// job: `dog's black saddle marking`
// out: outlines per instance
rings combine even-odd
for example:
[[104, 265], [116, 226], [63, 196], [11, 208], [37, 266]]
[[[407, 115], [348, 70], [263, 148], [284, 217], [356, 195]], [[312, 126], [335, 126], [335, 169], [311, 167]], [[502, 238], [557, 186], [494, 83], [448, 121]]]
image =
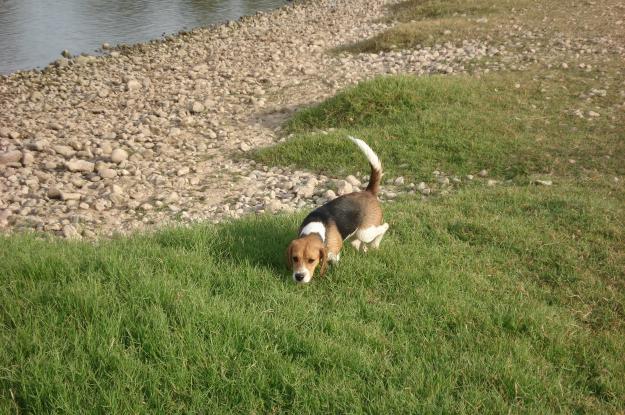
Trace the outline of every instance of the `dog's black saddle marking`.
[[322, 222], [326, 227], [333, 222], [337, 227], [343, 240], [356, 231], [363, 218], [362, 210], [358, 204], [348, 198], [341, 196], [327, 203], [311, 212], [304, 220], [301, 226], [300, 231], [308, 224], [312, 222]]

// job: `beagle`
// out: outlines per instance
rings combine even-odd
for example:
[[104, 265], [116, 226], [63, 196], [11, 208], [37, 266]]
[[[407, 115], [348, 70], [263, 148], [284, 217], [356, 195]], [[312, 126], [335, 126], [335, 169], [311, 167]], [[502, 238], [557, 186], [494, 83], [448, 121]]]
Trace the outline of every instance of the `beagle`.
[[367, 158], [371, 167], [371, 173], [368, 185], [364, 191], [347, 194], [339, 197], [325, 204], [311, 212], [304, 220], [299, 229], [299, 236], [291, 242], [286, 251], [287, 263], [289, 267], [293, 272], [293, 279], [299, 283], [306, 283], [310, 282], [317, 266], [320, 266], [320, 277], [326, 273], [328, 262], [337, 263], [340, 258], [340, 252], [344, 241], [350, 239], [352, 245], [358, 250], [362, 249], [366, 253], [368, 243], [373, 248], [378, 248], [381, 241], [389, 225], [383, 222], [381, 206], [377, 196], [379, 191], [382, 174], [382, 168], [379, 158], [374, 152], [364, 141], [350, 136], [349, 139], [357, 145]]

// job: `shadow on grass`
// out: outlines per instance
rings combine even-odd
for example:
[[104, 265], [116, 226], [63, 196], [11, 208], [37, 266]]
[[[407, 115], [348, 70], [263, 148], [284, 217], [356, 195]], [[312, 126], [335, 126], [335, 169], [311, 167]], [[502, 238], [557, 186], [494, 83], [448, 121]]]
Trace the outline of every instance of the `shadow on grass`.
[[222, 224], [218, 226], [197, 227], [189, 229], [177, 229], [161, 232], [156, 237], [157, 242], [162, 248], [189, 250], [202, 255], [209, 255], [216, 263], [225, 262], [237, 266], [250, 266], [266, 270], [280, 278], [286, 278], [285, 250], [291, 239], [295, 236], [299, 218], [284, 215], [272, 216], [265, 215], [261, 217], [251, 217]]

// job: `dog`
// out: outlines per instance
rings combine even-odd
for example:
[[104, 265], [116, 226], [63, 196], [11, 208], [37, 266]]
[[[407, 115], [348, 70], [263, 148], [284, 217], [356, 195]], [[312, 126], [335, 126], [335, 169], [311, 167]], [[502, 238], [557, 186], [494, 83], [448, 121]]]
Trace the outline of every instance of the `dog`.
[[371, 169], [369, 182], [365, 190], [344, 195], [337, 198], [312, 211], [304, 220], [299, 229], [298, 237], [289, 244], [286, 253], [288, 267], [293, 271], [293, 280], [298, 283], [308, 283], [312, 280], [316, 267], [320, 266], [320, 277], [325, 274], [329, 262], [338, 263], [344, 241], [350, 240], [355, 249], [366, 252], [368, 244], [373, 248], [378, 248], [383, 237], [390, 225], [383, 223], [382, 210], [377, 195], [379, 191], [382, 174], [382, 165], [376, 153], [362, 140], [349, 136], [348, 138], [363, 152], [369, 162]]

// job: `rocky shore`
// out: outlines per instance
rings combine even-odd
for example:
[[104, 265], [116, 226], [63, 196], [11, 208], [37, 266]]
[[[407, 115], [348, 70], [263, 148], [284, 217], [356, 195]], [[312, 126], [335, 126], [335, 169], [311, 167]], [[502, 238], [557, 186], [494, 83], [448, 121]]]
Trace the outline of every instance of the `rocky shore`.
[[[63, 57], [42, 71], [25, 71], [0, 78], [0, 231], [38, 230], [62, 236], [94, 238], [172, 222], [217, 221], [254, 212], [292, 210], [316, 204], [358, 187], [363, 177], [329, 178], [308, 172], [274, 168], [270, 169], [245, 158], [245, 153], [256, 147], [269, 145], [284, 138], [279, 134], [279, 126], [296, 108], [318, 102], [344, 87], [381, 74], [398, 73], [458, 73], [475, 60], [487, 60], [486, 70], [507, 66], [517, 70], [534, 60], [507, 47], [468, 40], [459, 47], [450, 44], [405, 51], [371, 54], [329, 53], [334, 48], [368, 38], [389, 27], [379, 19], [384, 15], [384, 1], [350, 0], [323, 0], [286, 6], [271, 13], [261, 13], [216, 27], [199, 29], [150, 43], [107, 50], [104, 56]], [[384, 196], [388, 199], [403, 191], [429, 193], [430, 185], [405, 183], [403, 178], [392, 178]], [[455, 178], [435, 177], [433, 186], [448, 184]], [[496, 57], [490, 69], [488, 59]]]

